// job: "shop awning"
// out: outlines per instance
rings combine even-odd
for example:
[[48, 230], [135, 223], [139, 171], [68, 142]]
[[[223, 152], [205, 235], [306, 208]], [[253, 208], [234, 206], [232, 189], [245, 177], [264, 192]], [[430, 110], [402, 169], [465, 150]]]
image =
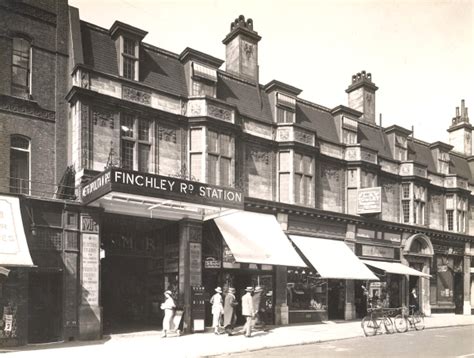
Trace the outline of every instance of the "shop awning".
[[229, 247], [237, 262], [288, 266], [307, 267], [299, 256], [284, 233], [275, 217], [271, 215], [242, 211], [222, 216], [214, 219], [225, 241]]
[[378, 280], [378, 278], [363, 264], [346, 244], [342, 241], [294, 235], [290, 235], [291, 239], [323, 278], [366, 280]]
[[34, 266], [30, 254], [24, 230], [20, 208], [19, 198], [11, 196], [0, 196], [0, 266], [25, 266], [30, 267]]
[[390, 273], [403, 275], [407, 275], [425, 277], [432, 277], [429, 275], [424, 273], [407, 266], [400, 263], [394, 262], [379, 261], [367, 260], [362, 260], [365, 264]]

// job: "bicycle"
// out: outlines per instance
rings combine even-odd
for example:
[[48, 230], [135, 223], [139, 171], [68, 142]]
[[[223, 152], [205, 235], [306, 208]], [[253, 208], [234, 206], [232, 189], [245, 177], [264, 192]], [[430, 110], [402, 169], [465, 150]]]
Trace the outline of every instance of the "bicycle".
[[387, 335], [395, 332], [394, 324], [393, 324], [392, 320], [388, 315], [389, 312], [384, 313], [384, 308], [367, 308], [368, 315], [363, 318], [361, 322], [361, 325], [364, 332], [365, 336], [374, 336], [383, 326]]
[[417, 311], [415, 312], [416, 305], [409, 305], [409, 313], [403, 312], [395, 317], [394, 324], [396, 329], [398, 333], [403, 333], [408, 331], [409, 326], [414, 328], [416, 330], [423, 330], [425, 327], [424, 318], [424, 314]]

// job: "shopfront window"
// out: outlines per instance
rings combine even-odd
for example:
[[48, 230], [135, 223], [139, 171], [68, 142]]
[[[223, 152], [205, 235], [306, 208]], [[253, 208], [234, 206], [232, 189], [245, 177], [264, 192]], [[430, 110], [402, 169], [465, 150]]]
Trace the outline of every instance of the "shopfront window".
[[287, 303], [290, 310], [327, 310], [327, 280], [317, 277], [315, 272], [309, 269], [297, 268], [289, 268], [287, 272]]

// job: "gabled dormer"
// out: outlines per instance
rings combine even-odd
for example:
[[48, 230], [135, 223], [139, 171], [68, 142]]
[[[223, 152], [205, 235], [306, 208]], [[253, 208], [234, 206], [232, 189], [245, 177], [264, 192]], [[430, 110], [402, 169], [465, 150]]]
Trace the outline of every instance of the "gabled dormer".
[[269, 99], [272, 110], [273, 122], [290, 124], [296, 122], [296, 101], [297, 97], [302, 91], [300, 89], [276, 80], [273, 80], [263, 87], [265, 91], [269, 96]]
[[450, 168], [450, 156], [449, 152], [454, 148], [453, 146], [439, 141], [438, 141], [429, 145], [434, 160], [436, 164], [438, 173], [444, 174], [446, 175], [450, 173], [449, 166]]
[[188, 47], [180, 55], [179, 59], [184, 65], [187, 87], [189, 96], [206, 96], [216, 98], [217, 73], [217, 69], [222, 65], [224, 61]]
[[334, 117], [336, 128], [340, 142], [349, 145], [358, 143], [358, 120], [362, 115], [363, 113], [348, 107], [340, 105], [331, 110], [331, 113]]
[[134, 27], [116, 20], [109, 30], [110, 36], [115, 42], [119, 75], [130, 80], [139, 81], [139, 75], [140, 67], [139, 69], [140, 57], [140, 46], [141, 42], [148, 32]]
[[397, 125], [392, 125], [384, 130], [387, 136], [394, 159], [402, 162], [408, 160], [408, 138], [412, 133], [412, 131], [404, 128]]

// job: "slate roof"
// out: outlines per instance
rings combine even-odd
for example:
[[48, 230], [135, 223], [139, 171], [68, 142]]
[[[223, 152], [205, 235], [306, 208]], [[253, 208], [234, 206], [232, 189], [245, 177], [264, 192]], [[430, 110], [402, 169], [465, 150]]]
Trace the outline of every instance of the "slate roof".
[[[218, 77], [217, 88], [217, 98], [221, 99], [232, 105], [235, 105], [240, 113], [244, 116], [269, 123], [273, 123], [269, 100], [267, 95], [261, 88], [257, 91], [257, 86], [231, 78], [220, 73]], [[260, 97], [257, 92], [260, 92]]]
[[[184, 67], [178, 55], [149, 45], [145, 44], [141, 47], [140, 60], [140, 81], [146, 85], [161, 91], [184, 97], [188, 96]], [[268, 94], [263, 90], [263, 86], [257, 86], [249, 82], [237, 79], [223, 71], [218, 70], [217, 98], [223, 100], [229, 104], [235, 106], [241, 115], [267, 123], [273, 123], [272, 113]], [[81, 35], [75, 39], [82, 38], [84, 64], [92, 68], [96, 71], [116, 76], [119, 75], [116, 49], [114, 41], [110, 36], [109, 31], [83, 21], [80, 21]], [[339, 143], [335, 122], [330, 110], [298, 98], [296, 105], [296, 122], [308, 130], [315, 131], [320, 139], [335, 143]], [[358, 138], [361, 145], [376, 150], [381, 157], [393, 158], [387, 136], [379, 127], [359, 121]], [[429, 172], [437, 173], [436, 166], [430, 148], [426, 142], [408, 140], [408, 159], [426, 165]], [[451, 172], [469, 179], [470, 183], [474, 183], [474, 176], [465, 157], [451, 153]]]
[[450, 168], [450, 172], [456, 174], [469, 180], [470, 183], [474, 183], [473, 172], [472, 174], [468, 163], [467, 160], [457, 155], [455, 155], [451, 153], [450, 156], [451, 163]]
[[306, 128], [311, 130], [316, 131], [318, 138], [324, 139], [331, 142], [339, 142], [336, 128], [334, 119], [330, 113], [306, 104], [305, 103], [297, 102], [296, 107], [296, 122]]
[[388, 158], [392, 158], [392, 154], [390, 149], [390, 145], [388, 139], [386, 135], [380, 127], [376, 127], [366, 124], [362, 122], [359, 122], [358, 129], [358, 140], [361, 145], [372, 149], [378, 151], [379, 155]]

